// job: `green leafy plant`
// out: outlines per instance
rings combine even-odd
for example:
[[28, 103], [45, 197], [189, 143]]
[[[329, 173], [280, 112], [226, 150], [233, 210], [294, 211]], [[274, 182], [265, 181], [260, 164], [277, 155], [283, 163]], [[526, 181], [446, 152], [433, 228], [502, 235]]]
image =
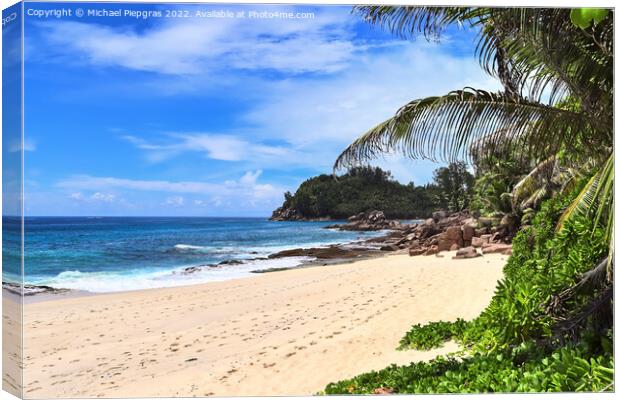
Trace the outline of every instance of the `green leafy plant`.
[[406, 349], [427, 350], [438, 347], [448, 340], [453, 339], [459, 340], [467, 326], [467, 322], [460, 318], [453, 322], [437, 321], [424, 325], [418, 324], [413, 326], [409, 332], [401, 339], [399, 349], [403, 350]]
[[519, 348], [511, 351], [488, 354], [479, 354], [463, 359], [439, 357], [429, 362], [419, 362], [404, 366], [393, 365], [385, 369], [360, 375], [351, 379], [329, 384], [325, 389], [324, 394], [370, 394], [377, 388], [389, 388], [396, 393], [442, 393], [527, 392], [613, 391], [613, 358], [610, 354], [593, 356], [583, 347], [568, 346], [554, 351], [547, 355], [540, 355], [534, 343], [528, 342]]
[[582, 29], [589, 28], [593, 23], [597, 24], [604, 20], [609, 14], [609, 10], [600, 8], [579, 8], [571, 10], [570, 17], [572, 23], [576, 26]]

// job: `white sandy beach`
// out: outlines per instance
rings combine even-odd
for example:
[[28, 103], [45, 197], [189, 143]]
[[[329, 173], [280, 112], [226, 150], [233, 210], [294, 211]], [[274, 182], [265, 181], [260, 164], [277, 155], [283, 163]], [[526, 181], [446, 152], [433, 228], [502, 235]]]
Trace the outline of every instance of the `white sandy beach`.
[[451, 260], [452, 253], [444, 253], [442, 257], [430, 256], [411, 257], [402, 254], [344, 264], [267, 273], [241, 279], [191, 286], [79, 297], [31, 303], [25, 306], [25, 397], [85, 397], [281, 395], [309, 395], [322, 390], [327, 383], [386, 366], [433, 358], [438, 354], [456, 350], [457, 346], [451, 343], [441, 349], [426, 352], [395, 351], [400, 339], [412, 324], [437, 320], [472, 319], [489, 303], [507, 256], [492, 254], [465, 260]]
[[3, 316], [2, 325], [2, 338], [3, 350], [2, 354], [3, 366], [2, 389], [18, 397], [22, 394], [21, 368], [22, 360], [21, 342], [22, 324], [21, 316], [22, 312], [22, 306], [19, 298], [3, 289], [2, 292], [2, 312]]

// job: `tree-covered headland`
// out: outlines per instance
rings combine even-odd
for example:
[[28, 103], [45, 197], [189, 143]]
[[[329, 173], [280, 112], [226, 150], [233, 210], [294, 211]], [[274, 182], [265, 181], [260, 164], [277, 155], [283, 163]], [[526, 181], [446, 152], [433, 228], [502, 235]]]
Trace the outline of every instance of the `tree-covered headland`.
[[401, 219], [428, 218], [435, 210], [458, 211], [468, 208], [473, 192], [473, 176], [462, 162], [457, 162], [434, 170], [434, 182], [416, 187], [413, 182], [405, 185], [393, 179], [391, 173], [380, 168], [367, 166], [355, 167], [338, 177], [325, 174], [308, 179], [301, 184], [294, 194], [286, 191], [284, 203], [274, 214], [274, 218], [280, 217], [287, 220], [328, 218], [333, 219], [344, 219], [362, 212], [368, 212], [374, 210], [382, 210], [389, 219]]

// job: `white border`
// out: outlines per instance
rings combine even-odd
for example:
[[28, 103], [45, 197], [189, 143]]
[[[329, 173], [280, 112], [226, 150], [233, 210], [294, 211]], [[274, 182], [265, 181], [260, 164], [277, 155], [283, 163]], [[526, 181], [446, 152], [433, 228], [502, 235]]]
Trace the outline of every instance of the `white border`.
[[[423, 0], [365, 0], [358, 1], [344, 0], [313, 0], [279, 1], [248, 0], [236, 1], [222, 0], [218, 1], [212, 0], [195, 1], [189, 0], [170, 0], [166, 1], [136, 0], [125, 1], [119, 0], [100, 1], [102, 2], [119, 3], [210, 3], [237, 4], [241, 3], [250, 4], [311, 4], [326, 5], [330, 4], [341, 5], [362, 4], [427, 5], [437, 5], [446, 6], [459, 5], [529, 7], [614, 7], [616, 3], [612, 0], [521, 0], [516, 1], [480, 0], [467, 1], [457, 0], [437, 0], [433, 1]], [[542, 394], [496, 394], [492, 395], [482, 394], [463, 395], [459, 394], [441, 395], [398, 395], [399, 399], [415, 400], [420, 398], [425, 399], [436, 399], [457, 398], [480, 399], [486, 398], [516, 400], [532, 398], [573, 400], [578, 399], [612, 399], [616, 397], [614, 393], [558, 393]], [[245, 399], [312, 399], [312, 396], [295, 397], [282, 396], [278, 397], [245, 397]], [[17, 0], [0, 0], [3, 9], [17, 3]], [[4, 391], [0, 391], [0, 400], [14, 399], [17, 398]], [[74, 3], [83, 3], [89, 1], [69, 0], [53, 2]], [[619, 123], [615, 118], [614, 123], [615, 132], [618, 132]], [[617, 200], [620, 189], [615, 185], [615, 196]], [[617, 76], [619, 65], [615, 64], [613, 73]], [[616, 201], [615, 212], [616, 218], [620, 207]], [[615, 346], [615, 358], [617, 359], [619, 346]], [[618, 43], [618, 31], [615, 30], [615, 43]], [[1, 154], [0, 156], [0, 186], [1, 184]], [[354, 396], [336, 396], [340, 398], [351, 398]], [[614, 102], [617, 106], [616, 95], [614, 92]], [[613, 342], [617, 343], [617, 331]], [[615, 245], [618, 249], [618, 241], [614, 239]], [[0, 53], [2, 49], [2, 42], [0, 38]], [[615, 105], [614, 112], [619, 109]], [[30, 0], [44, 2], [44, 0]], [[0, 68], [0, 82], [2, 76]], [[174, 399], [172, 398], [158, 398], [162, 399]], [[0, 196], [0, 208], [2, 201]], [[0, 107], [0, 118], [2, 116]], [[2, 362], [0, 357], [0, 368]], [[616, 372], [616, 383], [618, 377]], [[615, 312], [617, 308], [614, 304]]]

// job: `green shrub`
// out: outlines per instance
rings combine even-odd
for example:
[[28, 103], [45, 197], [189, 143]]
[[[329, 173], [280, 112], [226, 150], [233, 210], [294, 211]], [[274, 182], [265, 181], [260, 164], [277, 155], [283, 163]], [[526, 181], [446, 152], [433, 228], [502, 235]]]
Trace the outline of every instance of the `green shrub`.
[[460, 340], [461, 337], [468, 323], [460, 318], [453, 322], [448, 322], [442, 321], [434, 322], [424, 325], [418, 324], [412, 327], [410, 331], [401, 339], [399, 349], [402, 350], [406, 349], [427, 350], [439, 347], [446, 341], [452, 339]]
[[[492, 300], [488, 307], [469, 326], [463, 335], [463, 340], [481, 350], [491, 350], [496, 347], [512, 346], [527, 340], [547, 337], [551, 336], [553, 323], [546, 314], [545, 306], [555, 294], [566, 288], [575, 284], [580, 275], [589, 270], [607, 253], [606, 244], [602, 239], [602, 232], [594, 228], [589, 220], [579, 219], [566, 223], [562, 231], [554, 235], [555, 223], [543, 218], [549, 214], [541, 213], [536, 217], [533, 227], [520, 232], [513, 243], [513, 255], [509, 260], [504, 270], [504, 278], [499, 282]], [[587, 296], [575, 301], [571, 306], [575, 308], [587, 300]], [[551, 206], [546, 211], [555, 211]]]
[[[528, 342], [511, 351], [506, 351], [482, 354], [478, 353], [462, 360], [451, 358], [439, 357], [429, 362], [419, 362], [404, 366], [393, 365], [380, 371], [363, 374], [351, 379], [329, 384], [325, 390], [325, 394], [370, 394], [377, 388], [390, 388], [396, 393], [470, 393], [493, 392], [556, 392], [613, 390], [613, 357], [610, 353], [599, 355], [591, 355], [583, 347], [565, 347], [543, 356], [533, 342]], [[523, 352], [528, 361], [522, 362], [516, 361], [523, 357]]]

